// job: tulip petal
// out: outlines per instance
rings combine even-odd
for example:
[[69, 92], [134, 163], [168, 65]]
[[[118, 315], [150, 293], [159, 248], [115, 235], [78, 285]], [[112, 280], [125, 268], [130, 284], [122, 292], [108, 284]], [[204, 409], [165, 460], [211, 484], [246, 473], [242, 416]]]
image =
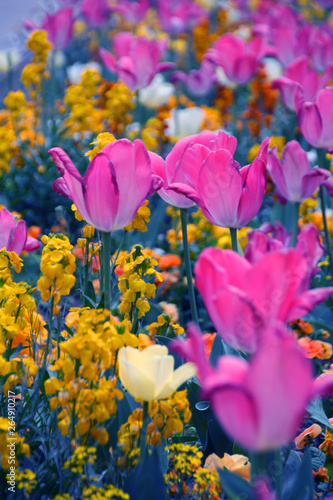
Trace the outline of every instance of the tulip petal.
[[41, 246], [41, 242], [35, 238], [28, 236], [27, 239], [26, 243], [23, 249], [23, 250], [28, 251], [32, 251], [37, 249]]
[[315, 379], [314, 386], [314, 392], [313, 397], [320, 396], [324, 397], [329, 396], [331, 396], [333, 392], [333, 374], [332, 372], [328, 372], [322, 374], [318, 377]]
[[[48, 151], [51, 155], [57, 167], [60, 174], [66, 183], [67, 184], [69, 196], [75, 204], [77, 209], [83, 218], [87, 220], [89, 216], [85, 206], [83, 194], [83, 182], [82, 178], [80, 174], [71, 160], [65, 152], [60, 148], [53, 148]], [[59, 188], [60, 183], [55, 186]], [[65, 190], [63, 187], [63, 193]]]
[[274, 148], [268, 152], [268, 168], [272, 179], [277, 188], [280, 195], [287, 199], [288, 199], [289, 194], [286, 181], [284, 175], [283, 167], [279, 158], [277, 154], [277, 148], [275, 145]]
[[297, 141], [288, 142], [283, 151], [282, 159], [283, 163], [283, 171], [287, 186], [289, 200], [295, 202], [299, 202], [304, 199], [302, 191], [302, 180], [304, 176], [310, 172], [310, 164], [306, 153]]
[[173, 376], [171, 380], [158, 394], [158, 399], [163, 399], [165, 398], [174, 392], [184, 383], [195, 376], [197, 372], [197, 366], [193, 363], [189, 362], [182, 365], [173, 372]]
[[26, 224], [24, 220], [19, 220], [16, 225], [14, 231], [12, 231], [7, 250], [12, 251], [19, 255], [21, 254], [26, 243], [27, 237], [27, 228]]
[[316, 103], [304, 102], [298, 109], [298, 120], [299, 126], [305, 138], [312, 146], [317, 147], [321, 147], [321, 137], [323, 128], [323, 124], [321, 116], [318, 107]]
[[290, 322], [295, 320], [301, 316], [305, 315], [313, 309], [319, 304], [327, 299], [333, 292], [333, 287], [328, 287], [324, 288], [318, 288], [305, 291], [295, 298], [286, 320]]
[[238, 223], [237, 210], [242, 191], [242, 179], [237, 165], [229, 151], [225, 150], [218, 150], [215, 152], [211, 152], [207, 157], [200, 170], [198, 186], [199, 191], [199, 195], [206, 208], [205, 216], [214, 224], [225, 227], [238, 227]]
[[323, 148], [333, 146], [332, 116], [333, 102], [333, 87], [330, 86], [325, 88], [320, 91], [317, 97], [317, 102], [318, 108], [321, 118], [322, 125], [322, 129], [319, 147]]
[[108, 51], [106, 49], [102, 48], [99, 50], [99, 54], [101, 58], [103, 63], [108, 70], [112, 72], [116, 72], [117, 64], [115, 57]]
[[331, 175], [329, 171], [323, 169], [317, 168], [312, 170], [303, 177], [302, 184], [302, 197], [300, 201], [302, 201], [312, 196], [321, 184], [329, 179]]
[[9, 246], [16, 224], [15, 218], [12, 213], [7, 210], [7, 208], [3, 207], [0, 212], [0, 249], [5, 248], [8, 250]]
[[134, 398], [141, 399], [145, 401], [150, 401], [154, 399], [154, 389], [155, 387], [154, 382], [147, 378], [142, 372], [138, 370], [136, 366], [124, 359], [119, 364], [119, 377], [122, 383], [127, 390]]

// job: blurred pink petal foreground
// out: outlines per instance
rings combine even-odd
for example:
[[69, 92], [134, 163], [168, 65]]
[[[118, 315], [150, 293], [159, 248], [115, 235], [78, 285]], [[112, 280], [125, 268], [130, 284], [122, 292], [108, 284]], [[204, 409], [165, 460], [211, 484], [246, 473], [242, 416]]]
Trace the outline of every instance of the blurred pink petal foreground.
[[236, 138], [220, 132], [216, 139], [206, 146], [190, 143], [183, 152], [177, 167], [177, 172], [182, 172], [183, 179], [175, 178], [169, 186], [169, 190], [185, 196], [200, 206], [204, 215], [211, 223], [222, 227], [235, 228], [244, 226], [257, 215], [262, 203], [266, 187], [266, 173], [267, 153], [269, 138], [265, 139], [261, 145], [257, 156], [250, 165], [241, 168], [239, 164], [233, 158], [237, 143]]
[[263, 451], [278, 449], [292, 440], [301, 422], [307, 404], [316, 396], [330, 393], [333, 389], [333, 373], [325, 374], [316, 379], [312, 377], [311, 363], [307, 359], [290, 333], [280, 325], [276, 325], [265, 332], [259, 349], [248, 363], [242, 358], [231, 356], [220, 356], [216, 369], [211, 367], [204, 369], [204, 373], [200, 373], [204, 362], [202, 341], [200, 331], [192, 324], [188, 330], [190, 341], [185, 344], [178, 341], [175, 350], [192, 362], [196, 363], [203, 381], [203, 397], [211, 401], [214, 413], [226, 432], [242, 446], [248, 450]]
[[62, 177], [54, 182], [53, 189], [63, 195], [69, 197], [73, 201], [81, 215], [87, 222], [102, 231], [107, 232], [123, 228], [133, 220], [139, 207], [144, 203], [146, 198], [162, 185], [162, 180], [152, 172], [150, 159], [146, 148], [141, 140], [137, 140], [133, 143], [126, 139], [122, 139], [111, 143], [104, 147], [101, 152], [96, 155], [90, 163], [83, 179], [78, 171], [66, 153], [61, 148], [53, 148], [49, 150]]
[[307, 154], [302, 148], [297, 141], [290, 141], [284, 148], [281, 162], [278, 156], [276, 146], [268, 152], [268, 168], [272, 179], [277, 189], [280, 196], [290, 201], [299, 203], [312, 196], [319, 186], [321, 184], [330, 178], [331, 174], [326, 170], [319, 168], [311, 169]]
[[28, 237], [26, 222], [23, 220], [17, 220], [13, 214], [4, 207], [0, 212], [0, 249], [5, 248], [9, 251], [12, 251], [20, 255], [23, 250], [30, 251], [40, 248], [41, 244], [36, 238]]
[[270, 252], [253, 265], [236, 253], [230, 250], [223, 251], [216, 248], [206, 248], [200, 255], [195, 267], [196, 286], [202, 296], [211, 319], [221, 337], [234, 348], [251, 352], [255, 352], [261, 341], [263, 329], [276, 320], [284, 322], [290, 322], [309, 312], [318, 304], [326, 299], [333, 291], [333, 287], [309, 289], [309, 271], [307, 259], [299, 249], [292, 249]]

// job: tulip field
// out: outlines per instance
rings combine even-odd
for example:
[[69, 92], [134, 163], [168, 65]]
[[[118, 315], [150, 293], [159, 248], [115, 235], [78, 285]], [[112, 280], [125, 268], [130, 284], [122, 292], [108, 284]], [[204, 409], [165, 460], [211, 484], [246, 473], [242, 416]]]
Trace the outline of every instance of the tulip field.
[[0, 500], [183, 500], [333, 500], [333, 0], [43, 0], [8, 39], [17, 41], [0, 53]]

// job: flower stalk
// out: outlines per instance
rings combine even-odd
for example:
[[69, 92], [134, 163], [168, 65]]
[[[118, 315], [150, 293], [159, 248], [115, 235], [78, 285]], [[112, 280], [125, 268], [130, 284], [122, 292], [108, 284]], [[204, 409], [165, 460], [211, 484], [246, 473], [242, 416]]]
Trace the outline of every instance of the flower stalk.
[[184, 257], [186, 273], [187, 280], [187, 284], [189, 296], [191, 310], [192, 320], [198, 325], [199, 323], [196, 304], [195, 297], [193, 282], [191, 264], [189, 249], [187, 230], [187, 209], [180, 209], [181, 223], [182, 233], [183, 237]]
[[101, 232], [102, 243], [103, 259], [103, 290], [104, 304], [104, 308], [110, 311], [111, 303], [111, 283], [110, 274], [111, 270], [110, 261], [110, 232]]

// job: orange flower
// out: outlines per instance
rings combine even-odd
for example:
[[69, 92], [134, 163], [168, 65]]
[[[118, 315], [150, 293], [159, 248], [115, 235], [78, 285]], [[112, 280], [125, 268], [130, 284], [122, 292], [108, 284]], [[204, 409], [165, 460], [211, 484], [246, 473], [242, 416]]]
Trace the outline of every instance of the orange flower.
[[34, 225], [32, 226], [30, 226], [28, 230], [28, 236], [38, 239], [40, 238], [42, 231], [41, 227]]
[[213, 343], [216, 336], [216, 333], [205, 333], [202, 337], [203, 339], [205, 354], [207, 360], [209, 360]]
[[139, 343], [138, 347], [140, 351], [144, 350], [147, 347], [154, 344], [154, 343], [147, 334], [139, 333], [138, 337], [139, 341]]
[[323, 482], [327, 483], [329, 482], [328, 469], [324, 467], [320, 467], [317, 472], [315, 471], [313, 471], [313, 473], [314, 479], [320, 481], [318, 482]]
[[300, 435], [295, 438], [295, 444], [296, 448], [300, 450], [303, 449], [306, 444], [308, 444], [309, 438], [316, 438], [322, 432], [322, 428], [317, 424], [312, 424], [312, 425], [303, 431]]
[[332, 345], [326, 342], [318, 340], [312, 340], [308, 337], [304, 337], [298, 340], [298, 341], [301, 346], [304, 350], [305, 356], [311, 359], [315, 358], [323, 360], [330, 359], [332, 355]]
[[167, 255], [160, 256], [159, 259], [159, 267], [161, 271], [165, 271], [166, 270], [174, 267], [178, 267], [181, 263], [181, 260], [179, 256], [175, 254], [165, 254]]
[[248, 481], [250, 481], [250, 464], [249, 459], [245, 456], [236, 454], [232, 455], [225, 453], [222, 459], [217, 456], [216, 454], [212, 454], [208, 456], [205, 462], [205, 468], [212, 472], [217, 472], [217, 469], [223, 469], [225, 468], [234, 473], [242, 477]]
[[174, 322], [177, 323], [179, 318], [178, 309], [176, 305], [171, 303], [164, 302], [160, 302], [159, 304], [164, 314], [171, 316]]

